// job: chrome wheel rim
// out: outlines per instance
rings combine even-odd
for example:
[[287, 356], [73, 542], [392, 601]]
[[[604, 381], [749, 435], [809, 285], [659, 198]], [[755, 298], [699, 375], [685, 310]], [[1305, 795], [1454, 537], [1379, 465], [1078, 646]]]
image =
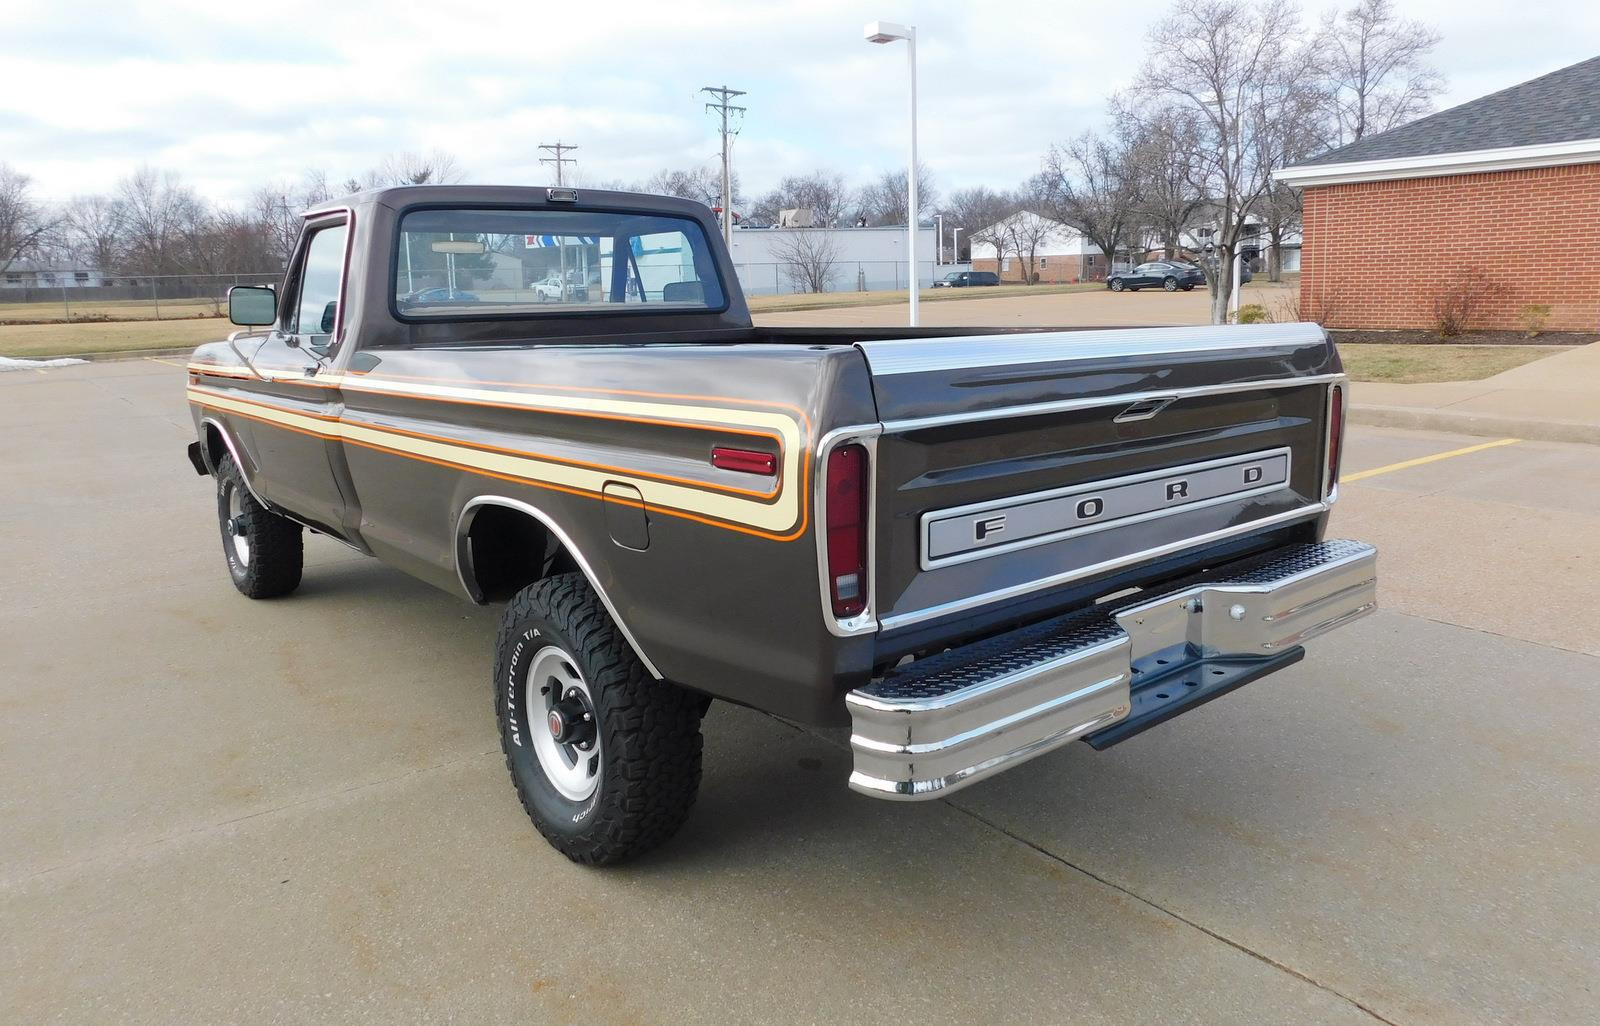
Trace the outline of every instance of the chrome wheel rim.
[[251, 543], [245, 527], [243, 516], [242, 498], [240, 490], [230, 483], [227, 487], [227, 519], [224, 525], [224, 530], [235, 557], [240, 566], [248, 566], [251, 553]]
[[[595, 716], [593, 696], [581, 672], [567, 653], [558, 646], [548, 645], [535, 653], [530, 663], [524, 687], [524, 703], [527, 723], [536, 756], [545, 775], [557, 792], [570, 801], [582, 802], [594, 794], [600, 781], [601, 747]], [[578, 728], [578, 737], [564, 742], [556, 732], [557, 718]]]

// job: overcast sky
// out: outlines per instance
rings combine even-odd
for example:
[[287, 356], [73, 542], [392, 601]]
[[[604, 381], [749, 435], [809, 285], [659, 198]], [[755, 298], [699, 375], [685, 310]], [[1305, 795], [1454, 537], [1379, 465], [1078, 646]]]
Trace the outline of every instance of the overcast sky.
[[[1159, 0], [1081, 6], [1054, 0], [950, 3], [732, 0], [373, 3], [333, 0], [232, 4], [208, 0], [113, 3], [0, 0], [0, 158], [34, 177], [41, 195], [53, 198], [104, 190], [141, 163], [175, 170], [214, 200], [238, 201], [264, 180], [297, 178], [307, 167], [325, 168], [336, 180], [367, 168], [392, 151], [441, 148], [456, 155], [470, 182], [544, 183], [537, 144], [561, 140], [578, 145], [580, 181], [639, 180], [661, 167], [713, 160], [718, 142], [697, 87], [720, 83], [747, 90], [748, 113], [734, 152], [746, 195], [762, 192], [784, 173], [823, 166], [859, 179], [904, 162], [906, 67], [902, 45], [872, 46], [862, 39], [862, 23], [879, 17], [918, 25], [921, 153], [943, 191], [972, 184], [1012, 185], [1035, 171], [1047, 145], [1103, 122], [1106, 95], [1130, 81], [1142, 57], [1144, 32], [1168, 7]], [[1592, 56], [1600, 49], [1600, 4], [1590, 0], [1398, 0], [1403, 13], [1435, 25], [1445, 37], [1435, 57], [1450, 86], [1440, 105], [1448, 106]], [[1308, 24], [1331, 4], [1306, 4]]]

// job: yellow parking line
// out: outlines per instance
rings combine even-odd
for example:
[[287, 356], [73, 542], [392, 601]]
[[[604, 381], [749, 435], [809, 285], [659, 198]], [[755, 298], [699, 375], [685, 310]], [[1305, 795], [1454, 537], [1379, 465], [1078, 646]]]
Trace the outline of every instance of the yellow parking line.
[[1522, 440], [1515, 438], [1505, 438], [1498, 440], [1408, 460], [1352, 474], [1341, 475], [1341, 483], [1349, 483], [1384, 474], [1489, 449], [1516, 444]]

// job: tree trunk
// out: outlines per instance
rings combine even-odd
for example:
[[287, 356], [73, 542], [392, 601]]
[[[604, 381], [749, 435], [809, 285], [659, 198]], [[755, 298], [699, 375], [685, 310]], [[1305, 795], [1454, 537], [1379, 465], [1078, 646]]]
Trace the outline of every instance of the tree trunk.
[[1231, 292], [1233, 267], [1233, 253], [1230, 247], [1220, 245], [1217, 250], [1217, 262], [1212, 274], [1211, 291], [1212, 324], [1219, 325], [1228, 323], [1228, 309]]
[[1268, 269], [1268, 280], [1274, 283], [1280, 282], [1282, 275], [1282, 265], [1281, 248], [1283, 233], [1279, 227], [1273, 225], [1268, 232], [1269, 244]]

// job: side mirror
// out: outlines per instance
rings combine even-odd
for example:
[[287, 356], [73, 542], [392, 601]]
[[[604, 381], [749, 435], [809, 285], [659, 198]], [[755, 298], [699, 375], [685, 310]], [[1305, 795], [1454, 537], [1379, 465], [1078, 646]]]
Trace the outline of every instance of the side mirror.
[[227, 293], [230, 322], [234, 324], [247, 327], [260, 327], [275, 324], [277, 299], [274, 289], [263, 286], [232, 286]]
[[337, 313], [337, 301], [330, 301], [325, 305], [320, 322], [320, 333], [326, 335], [332, 335], [335, 326]]

